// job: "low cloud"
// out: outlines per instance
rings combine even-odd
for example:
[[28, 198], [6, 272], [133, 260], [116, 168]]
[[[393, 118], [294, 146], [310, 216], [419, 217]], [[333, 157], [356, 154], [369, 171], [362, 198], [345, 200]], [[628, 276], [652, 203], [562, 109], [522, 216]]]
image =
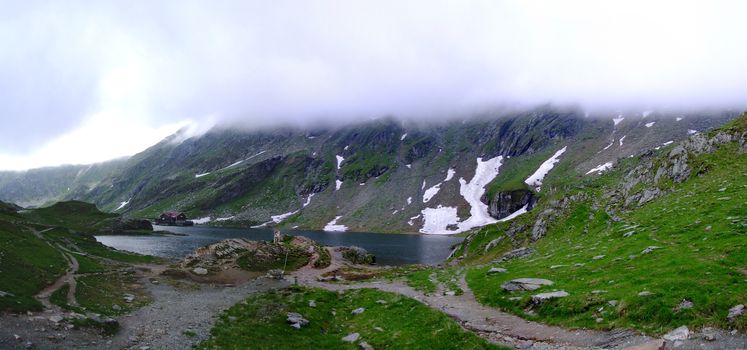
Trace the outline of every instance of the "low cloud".
[[[0, 55], [0, 159], [35, 158], [34, 164], [52, 161], [39, 156], [40, 149], [81, 131], [88, 125], [131, 125], [153, 130], [196, 123], [238, 123], [250, 128], [284, 123], [312, 125], [319, 121], [349, 122], [384, 115], [425, 118], [497, 106], [530, 106], [546, 103], [579, 105], [586, 109], [741, 108], [747, 100], [747, 76], [742, 68], [747, 59], [747, 39], [743, 36], [742, 23], [747, 4], [737, 1], [443, 1], [278, 1], [268, 2], [228, 1], [214, 3], [187, 1], [82, 2], [21, 2], [6, 5], [0, 17], [0, 43], [5, 48]], [[117, 131], [104, 127], [95, 133], [106, 135]]]

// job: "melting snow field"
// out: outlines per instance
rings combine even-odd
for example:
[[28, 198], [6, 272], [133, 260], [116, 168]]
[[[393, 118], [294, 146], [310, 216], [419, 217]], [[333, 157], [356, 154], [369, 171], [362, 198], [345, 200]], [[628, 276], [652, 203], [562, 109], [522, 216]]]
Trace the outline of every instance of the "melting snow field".
[[439, 183], [435, 185], [425, 190], [425, 191], [423, 195], [423, 203], [427, 203], [428, 202], [439, 192], [441, 183]]
[[409, 206], [412, 202], [412, 197], [408, 197], [407, 199], [407, 203]]
[[205, 224], [211, 221], [211, 219], [208, 215], [208, 217], [205, 217], [197, 219], [192, 220], [194, 224]]
[[455, 170], [451, 168], [450, 167], [447, 171], [447, 175], [444, 181], [447, 182], [451, 180], [455, 174]]
[[645, 127], [650, 128], [657, 122], [648, 122], [650, 123], [646, 123], [645, 126]]
[[337, 169], [339, 170], [341, 167], [341, 165], [345, 158], [339, 155], [336, 155], [337, 163]]
[[523, 206], [523, 207], [512, 213], [508, 216], [497, 221], [499, 222], [503, 222], [511, 220], [527, 212], [528, 211], [527, 209], [528, 205]]
[[297, 210], [295, 211], [294, 211], [278, 215], [271, 216], [272, 221], [275, 223], [279, 223], [286, 219], [287, 218], [297, 213], [299, 211]]
[[328, 223], [323, 229], [324, 231], [343, 232], [347, 231], [347, 227], [345, 225], [341, 225], [337, 224], [337, 221], [343, 216], [336, 216], [333, 220]]
[[678, 117], [677, 116], [676, 121], [680, 121], [684, 118], [681, 117]]
[[616, 118], [613, 118], [614, 127], [615, 126], [616, 126], [625, 119], [622, 115], [620, 115]]
[[697, 133], [697, 131], [696, 130], [688, 129], [687, 132], [688, 135], [692, 135]]
[[120, 205], [114, 210], [117, 211], [121, 209], [127, 205], [128, 205], [131, 199], [131, 198], [126, 201], [122, 202], [120, 202]]
[[563, 148], [559, 150], [551, 157], [541, 164], [537, 170], [529, 177], [525, 181], [526, 184], [533, 187], [536, 187], [538, 192], [540, 191], [540, 187], [544, 178], [554, 166], [555, 164], [559, 162], [559, 157], [566, 151], [567, 147], [563, 147]]
[[624, 136], [619, 139], [619, 146], [623, 146], [623, 142], [627, 135]]
[[[483, 203], [480, 199], [485, 193], [485, 186], [493, 180], [499, 174], [499, 169], [502, 164], [503, 156], [499, 156], [485, 161], [481, 158], [477, 158], [477, 166], [473, 177], [469, 183], [463, 178], [459, 178], [460, 186], [460, 193], [471, 206], [469, 218], [460, 223], [456, 207], [444, 207], [439, 205], [437, 208], [426, 208], [422, 212], [424, 220], [424, 224], [420, 231], [421, 233], [432, 234], [451, 234], [463, 232], [472, 229], [472, 228], [498, 222], [488, 214], [488, 205]], [[451, 225], [457, 225], [456, 230], [451, 230], [447, 227]]]
[[586, 175], [588, 175], [592, 173], [601, 173], [612, 168], [612, 162], [607, 162], [592, 169], [587, 172]]
[[335, 190], [336, 191], [340, 189], [343, 183], [341, 180], [337, 179], [336, 181]]
[[315, 193], [313, 193], [309, 195], [306, 200], [304, 204], [303, 203], [303, 207], [305, 207], [309, 205], [311, 201], [311, 200]]

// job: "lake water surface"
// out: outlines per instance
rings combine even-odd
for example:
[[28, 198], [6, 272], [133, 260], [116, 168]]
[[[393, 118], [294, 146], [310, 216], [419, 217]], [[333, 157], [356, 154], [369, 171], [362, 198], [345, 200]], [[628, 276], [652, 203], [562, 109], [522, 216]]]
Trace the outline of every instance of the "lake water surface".
[[[462, 237], [432, 235], [392, 234], [345, 232], [337, 232], [294, 230], [281, 230], [288, 235], [302, 235], [328, 246], [360, 246], [376, 256], [378, 265], [399, 265], [416, 263], [427, 264], [436, 264], [444, 261], [450, 253], [453, 245], [461, 241]], [[229, 238], [245, 238], [251, 240], [272, 240], [272, 230], [268, 228], [248, 229], [222, 228], [199, 226], [188, 227], [154, 226], [154, 230], [163, 230], [185, 235], [181, 236], [166, 235], [162, 236], [128, 236], [124, 235], [108, 236], [96, 236], [97, 241], [114, 248], [138, 253], [163, 257], [183, 257], [193, 252], [196, 248]]]

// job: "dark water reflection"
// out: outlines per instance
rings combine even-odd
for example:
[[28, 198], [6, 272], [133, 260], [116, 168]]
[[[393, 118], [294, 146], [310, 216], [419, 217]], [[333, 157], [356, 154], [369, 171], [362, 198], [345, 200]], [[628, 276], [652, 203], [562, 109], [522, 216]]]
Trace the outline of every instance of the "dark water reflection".
[[[461, 241], [460, 237], [429, 235], [384, 234], [376, 233], [309, 231], [302, 230], [283, 230], [283, 234], [296, 235], [302, 235], [329, 246], [348, 246], [353, 245], [363, 247], [376, 256], [379, 265], [398, 265], [415, 263], [430, 264], [436, 264], [444, 261], [451, 251], [451, 246]], [[252, 240], [271, 240], [272, 232], [270, 228], [247, 229], [219, 228], [198, 226], [192, 227], [169, 227], [155, 226], [155, 230], [164, 230], [186, 235], [184, 236], [96, 236], [97, 240], [106, 245], [119, 249], [145, 254], [164, 257], [182, 257], [191, 253], [197, 248], [228, 238], [244, 238]]]

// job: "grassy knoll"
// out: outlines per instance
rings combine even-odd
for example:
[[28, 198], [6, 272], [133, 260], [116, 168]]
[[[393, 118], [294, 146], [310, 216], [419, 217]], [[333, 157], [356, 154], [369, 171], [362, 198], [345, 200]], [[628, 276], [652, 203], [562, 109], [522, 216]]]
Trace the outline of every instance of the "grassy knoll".
[[[309, 289], [296, 287], [252, 296], [221, 314], [208, 339], [195, 348], [220, 349], [244, 349], [249, 347], [256, 349], [358, 349], [358, 342], [365, 341], [376, 349], [494, 349], [499, 348], [463, 329], [445, 315], [409, 298], [394, 294], [370, 289], [352, 290], [340, 293], [317, 289]], [[286, 319], [287, 312], [298, 312], [311, 323], [299, 329], [291, 328]], [[355, 332], [360, 333], [360, 339], [354, 343], [343, 342], [341, 338]], [[360, 307], [366, 308], [363, 313], [354, 316], [351, 311]], [[313, 299], [316, 307], [308, 306]]]
[[[672, 192], [632, 210], [618, 213], [618, 220], [612, 220], [604, 210], [593, 205], [588, 201], [576, 203], [561, 220], [551, 225], [547, 235], [533, 245], [537, 252], [527, 258], [492, 264], [488, 262], [510, 247], [509, 239], [502, 240], [496, 248], [485, 250], [486, 243], [503, 235], [504, 225], [483, 230], [466, 249], [475, 254], [469, 261], [487, 263], [484, 267], [470, 269], [467, 275], [469, 285], [480, 301], [530, 319], [566, 326], [605, 329], [616, 327], [633, 328], [657, 334], [685, 324], [691, 327], [710, 326], [747, 331], [747, 319], [741, 318], [731, 325], [726, 318], [728, 308], [747, 301], [747, 211], [747, 154], [738, 151], [736, 144], [729, 144], [710, 154], [702, 155], [691, 161], [695, 174], [683, 183], [672, 187]], [[545, 287], [535, 292], [509, 293], [502, 291], [501, 284], [511, 279], [524, 277], [546, 278], [556, 282], [553, 286]], [[566, 290], [571, 296], [535, 306], [529, 299], [533, 293], [557, 290]], [[601, 184], [617, 181], [620, 175], [613, 172], [598, 179]], [[506, 268], [508, 273], [487, 275], [485, 271], [494, 266]], [[684, 300], [693, 303], [691, 308], [678, 307]], [[585, 189], [595, 196], [594, 183]], [[532, 215], [516, 218], [530, 223]]]

